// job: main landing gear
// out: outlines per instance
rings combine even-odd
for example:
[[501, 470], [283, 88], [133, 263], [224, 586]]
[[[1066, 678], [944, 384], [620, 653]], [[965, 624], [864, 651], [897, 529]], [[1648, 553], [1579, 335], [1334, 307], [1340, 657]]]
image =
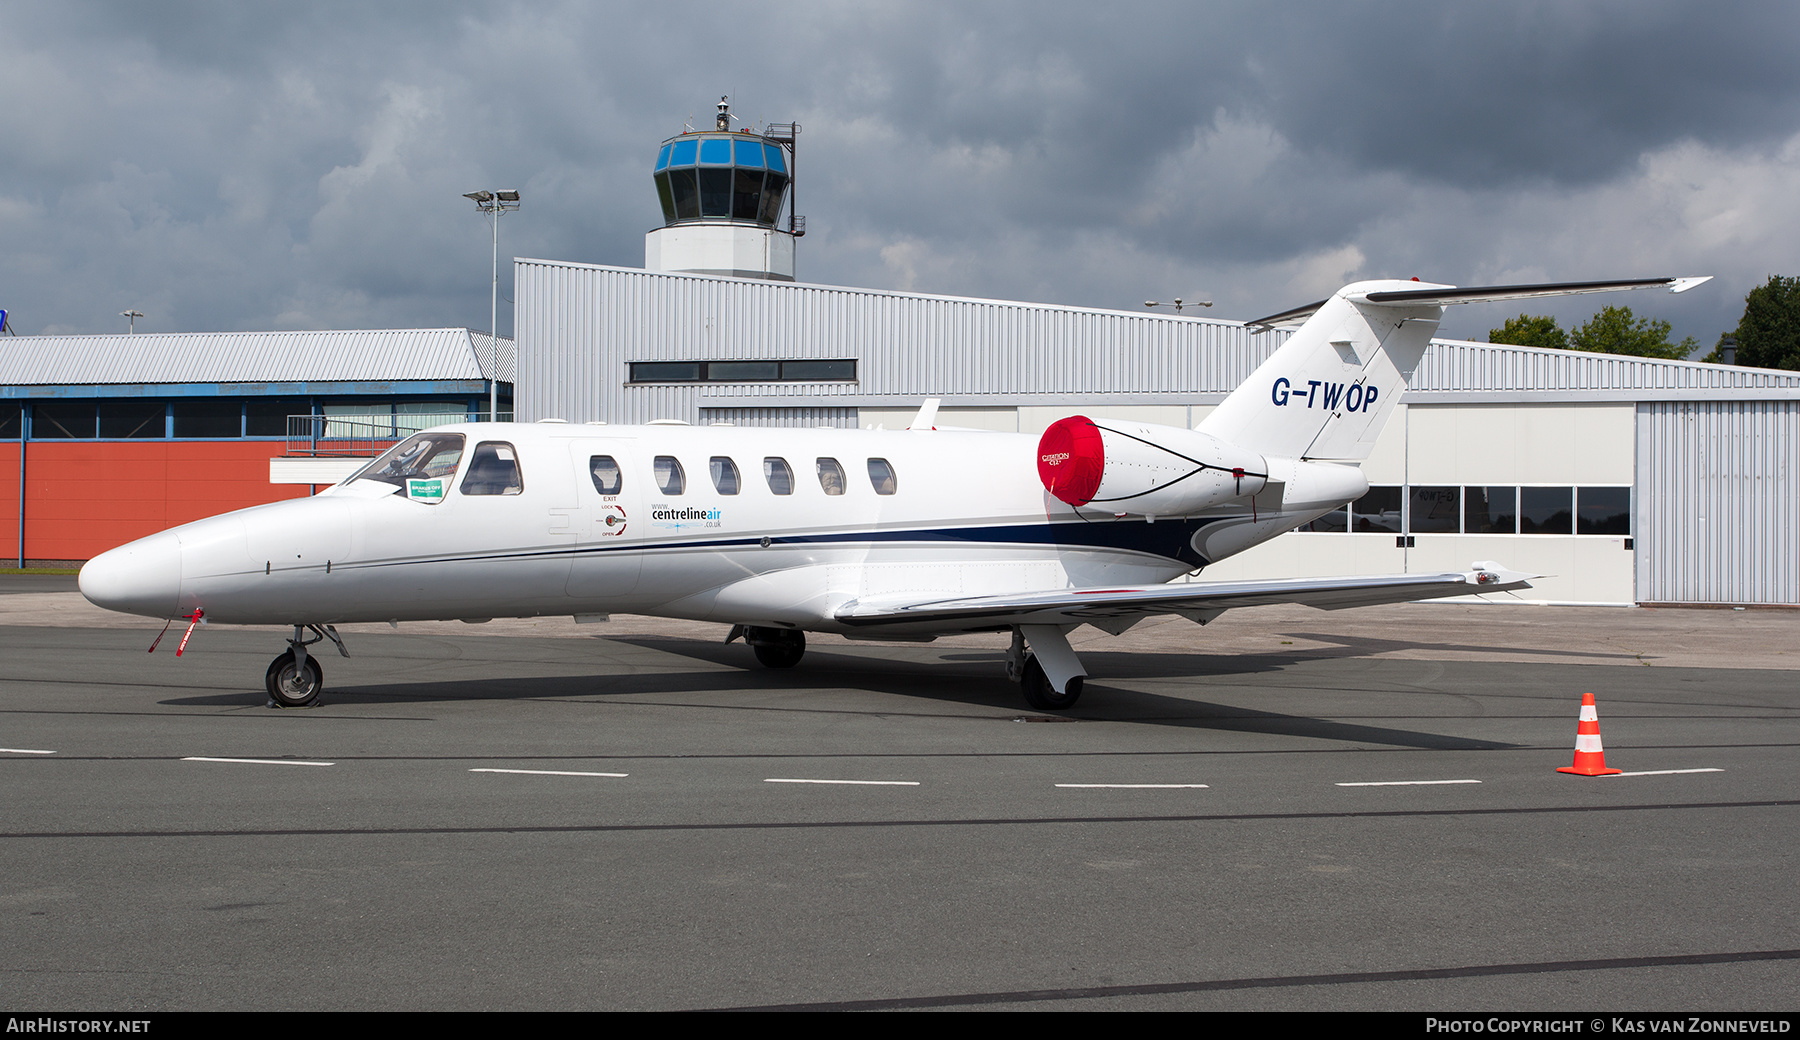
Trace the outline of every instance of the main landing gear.
[[[1063, 711], [1074, 707], [1082, 693], [1086, 673], [1068, 642], [1063, 626], [1054, 625], [1022, 625], [1013, 627], [1013, 636], [1007, 659], [1007, 675], [1010, 681], [1020, 683], [1025, 700], [1032, 708], [1042, 711]], [[770, 627], [734, 625], [726, 637], [726, 644], [741, 638], [751, 647], [760, 663], [768, 668], [790, 668], [798, 664], [805, 652], [805, 635], [802, 631]]]
[[[265, 683], [271, 706], [290, 708], [308, 707], [316, 704], [323, 687], [322, 669], [316, 658], [308, 653], [306, 647], [329, 638], [344, 658], [350, 656], [334, 627], [330, 625], [295, 625], [293, 637], [288, 640], [290, 649], [275, 658], [267, 670]], [[307, 630], [315, 634], [311, 639], [304, 638]]]
[[798, 664], [805, 652], [805, 633], [798, 630], [735, 625], [728, 634], [726, 642], [730, 643], [740, 637], [744, 638], [761, 664], [770, 668], [791, 668]]
[[[1030, 707], [1044, 711], [1060, 711], [1072, 708], [1081, 696], [1085, 674], [1061, 627], [1052, 625], [1014, 626], [1012, 643], [1007, 657], [1007, 672], [1009, 680], [1020, 683], [1025, 700]], [[1028, 639], [1035, 653], [1026, 653]]]

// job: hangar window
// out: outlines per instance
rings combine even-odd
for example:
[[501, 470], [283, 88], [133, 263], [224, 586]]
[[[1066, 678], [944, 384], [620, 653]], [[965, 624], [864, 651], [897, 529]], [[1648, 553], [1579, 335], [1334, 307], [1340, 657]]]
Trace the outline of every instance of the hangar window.
[[684, 494], [685, 484], [685, 476], [683, 468], [677, 459], [672, 456], [660, 455], [655, 457], [653, 465], [653, 473], [656, 484], [665, 495], [678, 496]]
[[603, 495], [619, 495], [622, 485], [622, 472], [612, 456], [598, 455], [590, 457], [590, 475], [597, 492]]
[[739, 472], [734, 462], [729, 457], [715, 456], [710, 459], [710, 475], [715, 488], [720, 495], [732, 496], [739, 493], [740, 485]]
[[1350, 509], [1350, 523], [1352, 531], [1362, 533], [1402, 534], [1402, 488], [1398, 486], [1376, 486], [1370, 488], [1363, 496], [1352, 503]]
[[237, 400], [215, 400], [200, 398], [173, 401], [173, 436], [177, 438], [236, 438], [242, 436], [242, 406]]
[[897, 483], [895, 473], [890, 463], [886, 459], [870, 458], [867, 462], [868, 473], [872, 486], [878, 495], [895, 495], [897, 488]]
[[163, 401], [146, 401], [138, 399], [99, 401], [99, 437], [104, 438], [129, 439], [159, 439], [166, 436], [167, 403]]
[[1304, 532], [1342, 533], [1348, 530], [1350, 503], [1345, 503], [1342, 507], [1332, 510], [1297, 529]]
[[23, 405], [10, 405], [0, 404], [0, 439], [11, 440], [16, 440], [20, 438], [23, 427]]
[[[1372, 487], [1363, 498], [1300, 527], [1300, 531], [1430, 534], [1529, 534], [1631, 536], [1631, 488], [1627, 486], [1570, 487], [1494, 486], [1413, 486], [1405, 487]], [[1404, 529], [1400, 506], [1404, 489]]]
[[475, 448], [470, 465], [461, 486], [462, 494], [470, 496], [508, 496], [522, 494], [522, 480], [515, 449], [509, 442], [482, 442]]
[[631, 362], [629, 366], [630, 383], [715, 382], [832, 382], [855, 381], [857, 377], [857, 361], [853, 359], [764, 359], [766, 360], [658, 361]]
[[1612, 535], [1629, 536], [1631, 532], [1630, 487], [1582, 487], [1577, 489], [1577, 533], [1584, 535]]
[[840, 496], [844, 494], [846, 482], [844, 472], [837, 460], [830, 458], [817, 458], [816, 463], [818, 476], [822, 490], [829, 496]]
[[1460, 486], [1415, 486], [1409, 488], [1409, 533], [1458, 533], [1460, 529]]
[[35, 439], [93, 438], [96, 434], [96, 402], [91, 401], [42, 401], [34, 404], [32, 411], [31, 436]]
[[[309, 416], [314, 408], [309, 398], [292, 398], [270, 397], [266, 398], [250, 398], [246, 400], [245, 431], [247, 437], [260, 437], [283, 438], [289, 435], [288, 416]], [[310, 433], [309, 424], [302, 420], [296, 433]]]
[[1520, 492], [1520, 534], [1572, 534], [1573, 488], [1568, 486], [1556, 487], [1521, 487]]
[[371, 481], [393, 485], [397, 493], [404, 491], [409, 499], [430, 503], [441, 501], [445, 486], [455, 470], [464, 448], [464, 436], [452, 433], [424, 433], [409, 438], [384, 453], [344, 482]]
[[763, 463], [765, 479], [772, 493], [779, 496], [786, 496], [793, 494], [794, 482], [792, 469], [784, 459], [777, 457], [766, 457]]
[[1517, 488], [1512, 486], [1465, 487], [1464, 498], [1464, 532], [1472, 534], [1490, 533], [1497, 534], [1512, 534], [1517, 532]]

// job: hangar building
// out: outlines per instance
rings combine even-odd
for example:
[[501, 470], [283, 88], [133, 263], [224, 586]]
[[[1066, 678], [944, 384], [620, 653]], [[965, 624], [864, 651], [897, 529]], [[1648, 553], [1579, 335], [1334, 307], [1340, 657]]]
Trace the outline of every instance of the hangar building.
[[[485, 414], [496, 343], [487, 334], [463, 329], [419, 330], [270, 332], [10, 337], [0, 341], [0, 532], [19, 565], [85, 560], [126, 541], [221, 512], [310, 493], [312, 487], [332, 484], [396, 438], [425, 427]], [[498, 351], [502, 402], [510, 399], [511, 353], [503, 338]]]

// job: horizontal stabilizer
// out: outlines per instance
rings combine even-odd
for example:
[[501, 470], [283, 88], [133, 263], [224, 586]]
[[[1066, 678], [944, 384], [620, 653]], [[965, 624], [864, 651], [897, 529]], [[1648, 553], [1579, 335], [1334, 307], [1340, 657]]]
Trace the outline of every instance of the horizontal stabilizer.
[[[1346, 298], [1356, 303], [1390, 306], [1448, 305], [1469, 303], [1517, 300], [1662, 287], [1671, 293], [1680, 293], [1710, 280], [1711, 276], [1554, 283], [1466, 288], [1435, 286], [1413, 290], [1383, 290], [1350, 295]], [[1321, 301], [1247, 322], [1246, 327], [1258, 330], [1299, 323], [1323, 307], [1327, 301]]]
[[836, 621], [851, 626], [930, 624], [939, 628], [964, 625], [974, 628], [1019, 624], [1074, 624], [1156, 614], [1216, 613], [1230, 608], [1287, 603], [1334, 609], [1529, 588], [1531, 575], [1510, 571], [1486, 561], [1471, 572], [1229, 582], [1201, 582], [1133, 587], [1093, 588], [994, 596], [903, 600], [893, 597], [848, 602], [836, 612]]

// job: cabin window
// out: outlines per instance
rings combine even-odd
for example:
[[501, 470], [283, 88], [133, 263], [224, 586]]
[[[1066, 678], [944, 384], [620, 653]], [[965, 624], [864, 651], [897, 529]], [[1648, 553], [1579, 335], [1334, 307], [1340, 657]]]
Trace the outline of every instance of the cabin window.
[[818, 475], [821, 487], [827, 496], [842, 496], [845, 491], [845, 477], [841, 465], [833, 458], [818, 458], [816, 462]]
[[897, 488], [896, 477], [892, 466], [886, 459], [870, 458], [867, 462], [868, 476], [877, 495], [895, 495]]
[[792, 495], [794, 487], [793, 471], [784, 459], [777, 457], [766, 457], [762, 465], [765, 479], [772, 493], [779, 496]]
[[685, 476], [683, 468], [677, 459], [672, 456], [663, 455], [654, 457], [653, 473], [656, 484], [665, 495], [678, 496], [684, 494], [685, 484]]
[[463, 453], [465, 441], [460, 433], [421, 433], [407, 439], [389, 450], [351, 477], [345, 483], [368, 480], [393, 485], [397, 493], [403, 493], [411, 500], [431, 504], [441, 501]]
[[739, 471], [730, 457], [716, 456], [710, 459], [710, 475], [715, 488], [720, 495], [738, 495], [740, 488]]
[[622, 486], [622, 474], [614, 458], [610, 456], [598, 455], [590, 457], [590, 475], [597, 492], [609, 496], [619, 494]]
[[461, 486], [462, 494], [469, 496], [495, 496], [516, 495], [522, 492], [522, 479], [513, 445], [503, 442], [483, 442], [477, 445]]

